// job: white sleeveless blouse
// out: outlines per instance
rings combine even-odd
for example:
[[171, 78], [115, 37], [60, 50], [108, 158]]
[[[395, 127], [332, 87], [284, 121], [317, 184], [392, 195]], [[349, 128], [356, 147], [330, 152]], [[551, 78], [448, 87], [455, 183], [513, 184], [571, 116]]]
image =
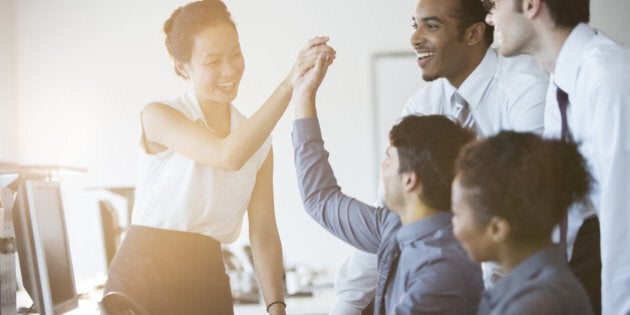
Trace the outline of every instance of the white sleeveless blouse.
[[[144, 143], [144, 134], [142, 134], [141, 148], [136, 189], [136, 196], [132, 218], [132, 224], [164, 229], [200, 233], [214, 238], [222, 243], [230, 243], [236, 240], [241, 230], [242, 222], [256, 182], [256, 175], [269, 153], [271, 146], [270, 136], [239, 171], [222, 170], [198, 163], [170, 149], [154, 154], [148, 153]], [[189, 119], [208, 127], [194, 92], [191, 88], [184, 96], [172, 100], [160, 102], [179, 111]], [[248, 118], [231, 105], [231, 131]]]

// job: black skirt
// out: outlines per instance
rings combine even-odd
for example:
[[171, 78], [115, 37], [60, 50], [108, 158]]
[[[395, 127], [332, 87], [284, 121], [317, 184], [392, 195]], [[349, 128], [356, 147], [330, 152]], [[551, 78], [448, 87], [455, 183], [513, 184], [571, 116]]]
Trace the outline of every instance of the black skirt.
[[104, 294], [115, 291], [123, 293], [150, 314], [213, 314], [230, 315], [234, 313], [229, 278], [225, 272], [220, 243], [213, 238], [199, 234], [151, 228], [142, 226], [132, 225], [128, 231], [121, 246], [111, 264], [108, 274], [108, 279], [105, 286]]

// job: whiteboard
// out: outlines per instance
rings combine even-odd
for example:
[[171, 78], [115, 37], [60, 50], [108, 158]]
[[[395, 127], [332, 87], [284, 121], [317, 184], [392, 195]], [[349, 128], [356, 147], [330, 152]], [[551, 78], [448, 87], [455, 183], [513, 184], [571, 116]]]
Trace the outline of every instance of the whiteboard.
[[387, 53], [377, 53], [372, 58], [372, 80], [374, 124], [374, 130], [373, 137], [375, 141], [374, 150], [374, 155], [378, 165], [383, 160], [385, 151], [389, 142], [389, 132], [394, 123], [399, 119], [405, 103], [412, 96], [419, 90], [426, 86], [427, 82], [422, 80], [421, 71], [416, 62], [417, 56], [412, 52], [389, 52]]

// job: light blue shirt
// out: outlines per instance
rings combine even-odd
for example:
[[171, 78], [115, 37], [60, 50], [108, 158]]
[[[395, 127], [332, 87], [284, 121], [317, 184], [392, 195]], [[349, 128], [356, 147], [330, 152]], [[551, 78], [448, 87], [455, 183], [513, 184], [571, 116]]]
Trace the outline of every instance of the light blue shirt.
[[324, 149], [318, 121], [315, 117], [295, 120], [293, 134], [296, 170], [300, 191], [304, 206], [308, 214], [329, 232], [353, 246], [364, 251], [377, 254], [380, 260], [387, 241], [396, 236], [402, 252], [392, 281], [389, 281], [385, 296], [386, 314], [475, 314], [483, 286], [480, 265], [471, 261], [452, 233], [451, 212], [442, 212], [412, 223], [402, 226], [399, 216], [385, 208], [376, 208], [346, 195], [341, 192], [327, 158], [329, 153]]
[[479, 315], [515, 315], [519, 314], [554, 315], [592, 315], [593, 311], [587, 294], [579, 281], [575, 276], [566, 262], [564, 255], [558, 246], [554, 245], [538, 251], [519, 264], [508, 274], [502, 278], [490, 289], [484, 293], [479, 306]]

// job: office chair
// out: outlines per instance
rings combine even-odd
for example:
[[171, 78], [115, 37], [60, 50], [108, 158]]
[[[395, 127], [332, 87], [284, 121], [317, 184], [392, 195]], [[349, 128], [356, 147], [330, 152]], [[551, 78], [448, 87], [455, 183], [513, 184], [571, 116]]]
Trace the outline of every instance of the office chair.
[[117, 211], [109, 201], [99, 200], [99, 206], [102, 224], [102, 231], [105, 248], [107, 267], [109, 267], [121, 243], [121, 236], [124, 230], [120, 225]]
[[102, 315], [148, 315], [148, 312], [142, 308], [134, 302], [128, 297], [124, 294], [120, 292], [108, 292], [98, 304], [100, 310]]

